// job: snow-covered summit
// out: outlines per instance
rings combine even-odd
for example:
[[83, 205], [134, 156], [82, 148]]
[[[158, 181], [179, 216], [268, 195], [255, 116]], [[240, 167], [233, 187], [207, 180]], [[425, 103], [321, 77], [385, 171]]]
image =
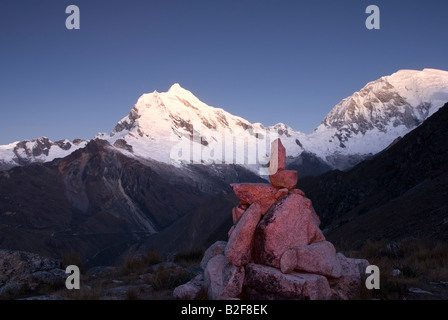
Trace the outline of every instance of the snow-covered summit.
[[335, 106], [322, 122], [308, 137], [313, 141], [326, 141], [326, 146], [322, 149], [311, 148], [318, 155], [327, 160], [335, 155], [359, 155], [374, 154], [382, 150], [398, 137], [404, 135], [419, 125], [448, 101], [448, 72], [440, 70], [424, 69], [423, 71], [409, 70], [401, 70], [389, 76], [385, 76], [375, 81], [368, 83], [364, 88], [345, 99]]
[[202, 102], [193, 94], [175, 83], [167, 92], [160, 93], [156, 91], [152, 93], [142, 95], [132, 109], [129, 115], [119, 121], [107, 140], [112, 144], [126, 145], [128, 150], [140, 157], [147, 157], [164, 162], [172, 162], [170, 157], [173, 147], [183, 141], [189, 144], [191, 140], [205, 148], [210, 148], [209, 144], [221, 142], [221, 135], [227, 134], [232, 136], [250, 135], [264, 127], [260, 124], [252, 124], [240, 117], [235, 116], [221, 109], [210, 106]]

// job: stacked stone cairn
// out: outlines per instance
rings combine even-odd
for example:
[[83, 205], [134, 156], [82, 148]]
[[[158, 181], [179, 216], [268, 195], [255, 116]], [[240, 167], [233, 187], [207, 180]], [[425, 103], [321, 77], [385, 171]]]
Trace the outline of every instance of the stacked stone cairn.
[[218, 241], [208, 248], [201, 262], [202, 274], [174, 290], [174, 297], [180, 299], [195, 299], [201, 292], [212, 300], [246, 299], [251, 300], [324, 300], [334, 299], [343, 300], [358, 299], [368, 261], [361, 259], [351, 259], [336, 251], [335, 247], [327, 241], [319, 228], [320, 220], [313, 207], [311, 200], [307, 199], [303, 191], [296, 188], [297, 180], [297, 171], [285, 170], [286, 151], [279, 138], [271, 143], [271, 156], [269, 166], [271, 183], [250, 183], [232, 184], [231, 186], [240, 203], [232, 211], [234, 225], [230, 228], [228, 241]]

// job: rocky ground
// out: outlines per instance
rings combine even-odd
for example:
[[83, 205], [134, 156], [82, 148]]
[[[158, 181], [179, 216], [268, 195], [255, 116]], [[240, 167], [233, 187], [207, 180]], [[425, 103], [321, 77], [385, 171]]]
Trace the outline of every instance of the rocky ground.
[[33, 300], [168, 300], [173, 299], [173, 289], [177, 286], [188, 281], [202, 271], [197, 265], [200, 263], [191, 262], [189, 258], [185, 259], [180, 255], [175, 262], [164, 261], [157, 253], [151, 252], [143, 256], [127, 257], [121, 266], [101, 266], [85, 270], [81, 267], [80, 290], [68, 290], [65, 286], [65, 281], [69, 275], [65, 273], [65, 266], [59, 261], [36, 255], [31, 253], [7, 250], [0, 250], [0, 300], [28, 299]]
[[[161, 258], [158, 254], [151, 252], [146, 256], [133, 258], [129, 257], [119, 266], [109, 266], [95, 267], [86, 271], [82, 269], [80, 290], [67, 290], [65, 286], [66, 274], [61, 262], [29, 253], [5, 250], [0, 250], [0, 300], [15, 300], [20, 299], [41, 300], [174, 300], [173, 292], [176, 287], [187, 282], [203, 272], [200, 266], [203, 252], [194, 252], [187, 255], [180, 255], [169, 262]], [[444, 275], [448, 268], [439, 261], [439, 267], [433, 266], [425, 275], [415, 264], [406, 270], [402, 257], [396, 257], [387, 252], [389, 243], [376, 244], [367, 246], [359, 252], [348, 251], [343, 253], [349, 256], [363, 255], [373, 263], [377, 263], [381, 271], [381, 290], [363, 290], [357, 299], [368, 300], [372, 299], [391, 300], [448, 300], [448, 279]], [[427, 265], [434, 263], [433, 258], [438, 252], [428, 252], [429, 257], [423, 260]], [[206, 292], [202, 292], [196, 299], [207, 299]], [[406, 248], [406, 250], [420, 251], [417, 245], [412, 248]]]

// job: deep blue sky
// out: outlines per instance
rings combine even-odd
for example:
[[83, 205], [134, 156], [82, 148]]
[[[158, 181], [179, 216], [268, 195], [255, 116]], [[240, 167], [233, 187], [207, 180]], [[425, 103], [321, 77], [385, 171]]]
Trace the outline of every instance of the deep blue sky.
[[[37, 1], [15, 0], [1, 0], [0, 5], [0, 144], [46, 136], [53, 140], [65, 138], [92, 138], [97, 132], [110, 132], [118, 121], [128, 113], [141, 94], [156, 90], [163, 93], [176, 81], [208, 104], [255, 122], [271, 125], [283, 122], [302, 132], [311, 132], [332, 108], [344, 98], [359, 90], [368, 82], [401, 69], [435, 68], [448, 70], [448, 1], [394, 0], [261, 1], [247, 0], [106, 0], [41, 0]], [[81, 9], [81, 29], [69, 31], [65, 27], [65, 8], [72, 3]], [[371, 4], [378, 5], [381, 11], [381, 30], [367, 30], [365, 8]]]

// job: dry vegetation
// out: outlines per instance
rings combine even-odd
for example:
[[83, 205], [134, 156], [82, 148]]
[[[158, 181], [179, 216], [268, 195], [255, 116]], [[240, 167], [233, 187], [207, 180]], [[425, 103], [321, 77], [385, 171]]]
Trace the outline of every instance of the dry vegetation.
[[[377, 265], [380, 270], [380, 290], [370, 290], [364, 289], [360, 298], [363, 299], [385, 299], [389, 300], [414, 298], [417, 299], [431, 299], [448, 298], [448, 243], [427, 239], [411, 239], [399, 242], [388, 242], [384, 240], [374, 242], [368, 241], [360, 251], [341, 250], [347, 256], [355, 258], [362, 258], [366, 259], [373, 265]], [[414, 296], [410, 293], [410, 288], [422, 288], [423, 290], [432, 292], [432, 295]]]
[[[191, 280], [196, 275], [189, 269], [198, 267], [203, 255], [203, 250], [188, 252], [177, 254], [173, 263], [167, 262], [155, 251], [149, 251], [144, 255], [127, 255], [120, 266], [115, 267], [100, 275], [93, 275], [88, 272], [81, 275], [81, 290], [70, 290], [62, 289], [55, 293], [67, 299], [82, 300], [118, 299], [131, 300], [166, 300], [173, 299], [172, 294], [174, 288]], [[69, 261], [75, 261], [74, 257], [70, 257]]]

